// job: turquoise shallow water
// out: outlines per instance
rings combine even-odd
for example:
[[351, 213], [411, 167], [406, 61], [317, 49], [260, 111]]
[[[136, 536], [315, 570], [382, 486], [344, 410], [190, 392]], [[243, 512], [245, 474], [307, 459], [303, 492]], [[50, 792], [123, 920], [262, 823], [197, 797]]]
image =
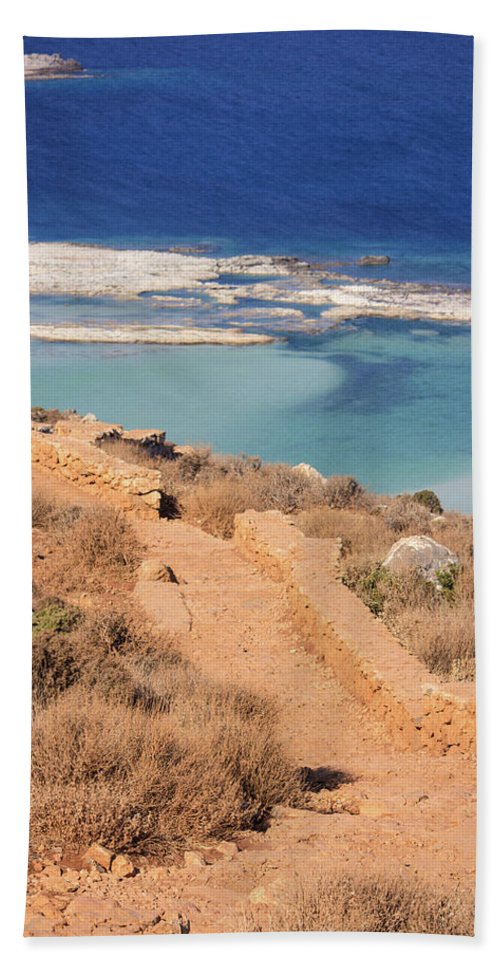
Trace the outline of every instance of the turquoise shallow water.
[[257, 454], [267, 460], [310, 463], [324, 473], [354, 474], [366, 487], [385, 494], [426, 487], [435, 488], [448, 508], [471, 512], [470, 330], [465, 327], [371, 319], [352, 329], [315, 336], [292, 334], [286, 343], [240, 348], [212, 346], [117, 346], [32, 342], [32, 394], [33, 404], [94, 412], [99, 418], [133, 426], [165, 428], [167, 437], [179, 443], [206, 442], [219, 452]]

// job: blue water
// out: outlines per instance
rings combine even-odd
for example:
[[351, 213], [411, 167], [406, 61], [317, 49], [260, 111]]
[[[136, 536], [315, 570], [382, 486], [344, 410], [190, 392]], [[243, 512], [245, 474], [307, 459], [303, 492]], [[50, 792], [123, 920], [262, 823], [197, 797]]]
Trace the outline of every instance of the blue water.
[[330, 332], [320, 336], [290, 335], [287, 343], [243, 348], [210, 346], [170, 347], [79, 345], [32, 342], [32, 399], [47, 407], [72, 407], [81, 412], [93, 411], [102, 420], [165, 428], [168, 438], [180, 443], [210, 443], [220, 452], [258, 454], [266, 460], [310, 463], [324, 473], [353, 473], [368, 487], [382, 494], [433, 486], [450, 507], [470, 512], [470, 334], [467, 329], [420, 323], [416, 325], [371, 319], [369, 323], [354, 330]]
[[93, 79], [31, 82], [26, 86], [31, 239], [114, 241], [126, 245], [210, 241], [224, 253], [258, 251], [345, 258], [380, 249], [399, 261], [420, 261], [423, 275], [447, 281], [467, 281], [469, 266], [472, 38], [458, 36], [411, 33], [329, 31], [128, 40], [26, 39], [26, 52], [52, 50], [75, 57], [98, 75]]
[[[321, 32], [109, 40], [25, 38], [25, 52], [56, 52], [81, 60], [89, 77], [26, 84], [30, 238], [143, 248], [206, 243], [214, 255], [261, 252], [295, 255], [323, 263], [344, 262], [337, 271], [374, 277], [468, 285], [470, 277], [470, 220], [472, 39], [464, 36], [378, 32]], [[313, 337], [291, 335], [287, 344], [234, 350], [222, 347], [116, 347], [32, 343], [33, 402], [88, 410], [125, 424], [159, 424], [175, 440], [207, 441], [220, 450], [258, 453], [265, 458], [310, 462], [324, 472], [353, 473], [367, 485], [386, 492], [436, 485], [450, 506], [470, 510], [470, 333], [444, 326], [368, 320], [354, 330]], [[129, 302], [33, 299], [33, 321], [179, 322], [201, 313]], [[391, 265], [358, 269], [354, 260], [371, 252], [391, 255]], [[224, 309], [206, 307], [205, 324], [225, 324]]]

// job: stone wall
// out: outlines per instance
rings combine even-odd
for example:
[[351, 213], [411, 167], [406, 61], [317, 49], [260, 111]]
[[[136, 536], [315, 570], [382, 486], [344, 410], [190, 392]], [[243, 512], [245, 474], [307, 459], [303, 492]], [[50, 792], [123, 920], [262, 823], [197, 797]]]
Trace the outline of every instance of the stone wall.
[[[123, 430], [119, 425], [101, 423], [97, 421], [87, 422], [76, 418], [58, 422], [52, 427], [42, 424], [33, 424], [32, 443], [32, 458], [34, 462], [70, 480], [78, 486], [94, 488], [122, 509], [142, 518], [158, 518], [160, 511], [161, 500], [160, 481], [160, 471], [124, 461], [100, 449], [99, 442], [106, 437], [121, 437]], [[138, 439], [145, 440], [145, 431], [137, 431]]]
[[403, 647], [379, 619], [375, 618], [362, 601], [339, 580], [340, 541], [305, 538], [291, 519], [276, 511], [261, 513], [249, 511], [236, 516], [234, 541], [243, 554], [272, 578], [284, 584], [292, 618], [297, 627], [307, 636], [309, 648], [334, 670], [336, 677], [353, 696], [370, 708], [389, 731], [396, 747], [402, 749], [426, 749], [435, 754], [458, 752], [469, 755], [475, 752], [475, 688], [469, 683], [443, 684]]

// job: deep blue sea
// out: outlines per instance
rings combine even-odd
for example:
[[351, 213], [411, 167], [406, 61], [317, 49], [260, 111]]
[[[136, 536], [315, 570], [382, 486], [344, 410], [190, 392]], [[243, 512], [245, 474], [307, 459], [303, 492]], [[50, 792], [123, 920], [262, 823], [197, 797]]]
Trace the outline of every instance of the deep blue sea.
[[[29, 211], [31, 241], [82, 241], [114, 246], [151, 248], [207, 243], [214, 254], [276, 253], [349, 263], [368, 252], [389, 254], [392, 262], [381, 270], [385, 278], [464, 284], [470, 281], [470, 209], [473, 46], [470, 37], [412, 33], [334, 31], [168, 38], [94, 40], [26, 37], [25, 52], [55, 52], [80, 60], [90, 76], [26, 84]], [[104, 347], [33, 343], [33, 403], [92, 409], [97, 415], [126, 423], [160, 424], [173, 439], [209, 442], [221, 450], [250, 450], [270, 459], [312, 462], [325, 472], [353, 473], [367, 485], [388, 492], [426, 485], [438, 487], [449, 506], [470, 510], [470, 342], [468, 329], [370, 320], [353, 331], [290, 339], [287, 345], [233, 350], [214, 347]], [[33, 314], [60, 318], [61, 307], [55, 303], [34, 304]], [[69, 299], [64, 302], [64, 320], [82, 317], [82, 304]], [[102, 305], [85, 306], [85, 321], [100, 316]]]

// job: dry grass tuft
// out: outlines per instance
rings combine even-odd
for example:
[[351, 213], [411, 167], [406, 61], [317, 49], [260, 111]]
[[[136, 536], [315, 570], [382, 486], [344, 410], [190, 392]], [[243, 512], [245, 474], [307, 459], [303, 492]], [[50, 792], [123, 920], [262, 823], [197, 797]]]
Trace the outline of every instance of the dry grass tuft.
[[264, 925], [265, 930], [298, 932], [325, 931], [443, 934], [447, 935], [472, 936], [474, 931], [474, 900], [470, 893], [459, 889], [449, 893], [439, 892], [423, 883], [405, 881], [399, 878], [355, 880], [349, 877], [340, 877], [335, 880], [321, 880], [311, 889], [301, 889], [282, 908], [270, 913]]

